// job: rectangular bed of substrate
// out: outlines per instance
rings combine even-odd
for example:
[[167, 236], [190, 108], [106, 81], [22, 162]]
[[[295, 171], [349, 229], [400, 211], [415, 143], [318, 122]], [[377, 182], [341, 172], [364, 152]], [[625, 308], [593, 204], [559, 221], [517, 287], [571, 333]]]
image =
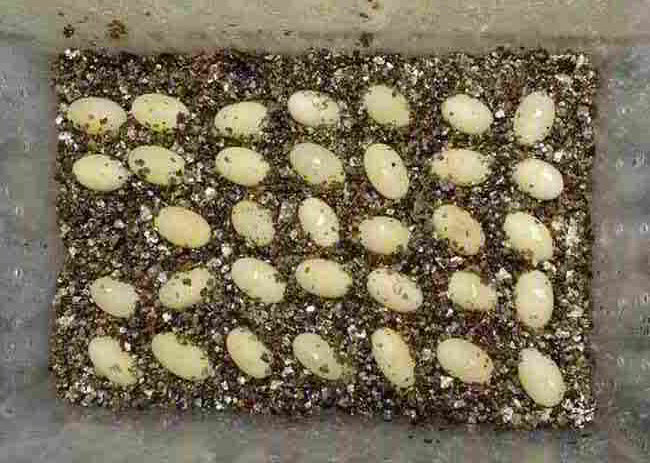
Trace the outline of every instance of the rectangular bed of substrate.
[[[587, 56], [577, 53], [554, 55], [539, 50], [519, 53], [500, 49], [485, 55], [450, 54], [442, 56], [346, 55], [316, 50], [300, 56], [256, 55], [227, 51], [191, 56], [140, 56], [68, 50], [55, 61], [53, 83], [58, 98], [57, 211], [61, 237], [67, 250], [55, 298], [50, 363], [59, 396], [74, 403], [115, 408], [175, 407], [302, 415], [333, 407], [347, 413], [469, 423], [489, 422], [508, 427], [583, 427], [594, 415], [589, 345], [591, 260], [590, 202], [597, 75]], [[167, 149], [183, 164], [180, 170], [134, 157], [133, 150], [146, 144]], [[333, 222], [321, 209], [310, 222], [306, 198], [319, 198], [335, 216], [334, 237], [317, 229], [319, 221]], [[362, 223], [378, 216], [399, 224], [392, 232], [364, 231]], [[553, 292], [530, 306], [538, 280], [522, 281], [538, 270]], [[535, 118], [548, 118], [546, 102], [521, 103], [532, 94], [552, 101], [553, 117], [547, 127], [535, 127]], [[245, 101], [261, 105], [227, 117], [215, 118], [222, 109]], [[88, 96], [110, 100], [119, 108], [93, 103], [74, 111], [72, 103]], [[125, 304], [123, 290], [96, 284], [105, 278], [127, 284], [133, 300]], [[329, 155], [307, 150], [307, 165], [296, 160], [296, 147], [318, 145]], [[237, 221], [232, 209], [243, 200], [257, 209]], [[175, 208], [196, 212], [202, 220], [187, 224]], [[139, 106], [132, 104], [142, 95], [166, 95]], [[272, 282], [264, 280], [264, 266], [253, 258], [266, 262], [274, 271]], [[206, 272], [198, 292], [190, 271]], [[448, 284], [455, 273], [460, 277], [455, 296]], [[541, 397], [540, 388], [555, 391], [557, 398]], [[552, 253], [545, 249], [545, 232], [551, 235]], [[382, 279], [373, 286], [368, 277], [379, 271]], [[341, 163], [327, 171], [330, 154]], [[529, 157], [545, 163], [523, 168]], [[551, 318], [535, 325], [540, 310]], [[168, 105], [179, 109], [170, 120]], [[370, 99], [370, 90], [385, 94]], [[207, 222], [207, 235], [197, 237]]]

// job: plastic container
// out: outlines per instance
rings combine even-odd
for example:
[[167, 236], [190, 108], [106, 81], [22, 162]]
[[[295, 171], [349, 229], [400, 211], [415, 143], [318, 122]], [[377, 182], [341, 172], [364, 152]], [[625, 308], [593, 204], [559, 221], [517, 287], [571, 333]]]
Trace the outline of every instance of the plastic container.
[[[650, 47], [643, 44], [650, 18], [643, 1], [525, 2], [513, 1], [415, 2], [376, 0], [354, 2], [269, 0], [264, 2], [146, 1], [47, 2], [30, 0], [1, 3], [0, 40], [0, 363], [0, 461], [15, 462], [137, 461], [238, 462], [492, 461], [497, 462], [644, 462], [650, 460], [650, 189]], [[138, 52], [185, 51], [221, 46], [295, 53], [310, 46], [349, 49], [365, 45], [372, 49], [417, 53], [448, 50], [481, 51], [499, 45], [543, 46], [555, 50], [569, 46], [583, 48], [600, 62], [602, 86], [599, 100], [598, 151], [594, 166], [593, 231], [595, 238], [593, 283], [595, 378], [598, 407], [596, 421], [581, 431], [497, 432], [489, 427], [412, 427], [407, 423], [364, 419], [337, 414], [296, 421], [265, 417], [170, 412], [135, 412], [116, 415], [106, 410], [74, 407], [55, 400], [47, 369], [48, 324], [55, 281], [63, 250], [57, 238], [52, 173], [56, 141], [52, 122], [54, 102], [48, 81], [50, 54], [72, 46], [91, 46], [95, 44]]]

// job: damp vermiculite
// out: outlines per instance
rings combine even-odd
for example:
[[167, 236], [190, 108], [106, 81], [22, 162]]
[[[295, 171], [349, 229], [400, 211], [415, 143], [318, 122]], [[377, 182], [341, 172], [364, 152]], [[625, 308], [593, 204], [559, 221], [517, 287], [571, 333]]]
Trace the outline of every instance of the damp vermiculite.
[[53, 84], [58, 97], [57, 214], [66, 253], [55, 296], [50, 365], [60, 397], [77, 404], [122, 408], [171, 407], [302, 415], [333, 407], [349, 413], [468, 423], [490, 422], [505, 427], [581, 427], [593, 419], [592, 362], [589, 349], [591, 257], [590, 204], [597, 74], [588, 57], [578, 53], [516, 52], [500, 49], [478, 57], [465, 54], [417, 57], [312, 51], [300, 56], [255, 55], [223, 50], [212, 54], [143, 56], [68, 50], [55, 62]]

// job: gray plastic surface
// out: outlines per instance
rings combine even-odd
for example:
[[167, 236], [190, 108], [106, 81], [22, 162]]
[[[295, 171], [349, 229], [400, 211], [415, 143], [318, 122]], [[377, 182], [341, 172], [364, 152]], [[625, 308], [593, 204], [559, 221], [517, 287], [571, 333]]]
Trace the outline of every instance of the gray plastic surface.
[[116, 415], [104, 410], [73, 407], [56, 400], [47, 373], [47, 343], [50, 303], [62, 253], [55, 226], [52, 172], [56, 142], [52, 119], [55, 101], [48, 85], [49, 57], [8, 41], [0, 47], [0, 462], [239, 462], [466, 462], [648, 462], [650, 451], [650, 146], [650, 48], [600, 48], [602, 83], [598, 128], [599, 148], [594, 171], [593, 231], [596, 238], [593, 287], [595, 327], [593, 341], [596, 360], [596, 387], [599, 408], [596, 422], [582, 431], [497, 432], [488, 427], [460, 427], [441, 429], [435, 426], [413, 428], [409, 424], [331, 415], [293, 422], [278, 418], [168, 412], [135, 412]]

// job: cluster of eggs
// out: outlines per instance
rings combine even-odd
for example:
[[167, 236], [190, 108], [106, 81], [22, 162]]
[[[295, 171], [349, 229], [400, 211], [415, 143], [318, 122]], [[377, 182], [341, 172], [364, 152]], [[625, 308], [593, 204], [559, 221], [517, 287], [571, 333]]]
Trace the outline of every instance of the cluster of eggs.
[[[77, 180], [87, 188], [101, 192], [115, 191], [125, 183], [131, 172], [154, 184], [167, 186], [182, 181], [185, 162], [180, 155], [161, 146], [146, 145], [130, 151], [127, 168], [118, 160], [105, 155], [89, 154], [74, 162], [73, 172]], [[551, 407], [561, 401], [565, 388], [561, 372], [553, 360], [532, 348], [522, 350], [518, 370], [522, 387], [535, 402]], [[160, 363], [174, 374], [193, 381], [208, 378], [213, 370], [207, 352], [169, 332], [155, 335], [150, 348]], [[378, 366], [388, 380], [399, 388], [408, 388], [415, 383], [415, 363], [407, 343], [397, 331], [383, 326], [371, 335], [372, 352]], [[409, 189], [409, 173], [397, 151], [385, 144], [372, 144], [365, 149], [364, 170], [373, 187], [386, 198], [399, 201]], [[469, 212], [451, 203], [436, 208], [432, 220], [436, 237], [447, 240], [453, 251], [463, 255], [476, 255], [486, 241], [481, 225]], [[480, 347], [464, 339], [452, 338], [438, 343], [437, 359], [449, 374], [467, 383], [486, 383], [494, 369], [490, 356]], [[541, 271], [535, 270], [520, 275], [515, 288], [515, 305], [519, 321], [532, 329], [541, 328], [550, 320], [553, 308], [553, 291], [550, 281]], [[235, 260], [231, 272], [234, 283], [246, 296], [266, 304], [282, 302], [286, 285], [273, 265], [250, 256]], [[534, 265], [553, 257], [553, 241], [547, 226], [527, 212], [508, 213], [503, 226], [510, 247], [523, 254]], [[377, 268], [368, 275], [365, 287], [372, 298], [389, 309], [400, 312], [414, 312], [425, 298], [417, 284], [405, 275], [386, 268]], [[329, 185], [346, 181], [342, 162], [332, 151], [308, 141], [294, 146], [288, 156], [292, 168], [310, 185]], [[161, 236], [176, 246], [198, 248], [211, 241], [211, 225], [198, 213], [182, 207], [168, 206], [159, 211], [154, 224]], [[304, 260], [295, 270], [295, 281], [304, 291], [325, 298], [342, 298], [352, 286], [352, 276], [336, 261], [317, 258]], [[490, 174], [489, 159], [481, 153], [467, 149], [449, 149], [434, 157], [429, 166], [431, 174], [462, 187], [481, 184]], [[246, 147], [229, 147], [216, 154], [215, 170], [231, 183], [253, 188], [264, 180], [271, 167], [261, 154]], [[514, 131], [519, 144], [531, 145], [548, 136], [554, 119], [554, 102], [546, 93], [534, 92], [522, 100], [514, 118]], [[91, 97], [77, 100], [68, 107], [68, 117], [75, 125], [90, 134], [114, 133], [128, 118], [122, 107], [107, 99]], [[97, 373], [122, 386], [135, 383], [139, 374], [131, 355], [121, 349], [116, 339], [96, 336], [89, 345], [89, 355]], [[256, 379], [270, 375], [272, 353], [246, 326], [233, 329], [225, 339], [229, 356], [242, 371]], [[305, 367], [320, 378], [338, 380], [350, 367], [339, 362], [333, 348], [316, 333], [302, 333], [293, 340], [293, 354]], [[512, 178], [520, 189], [538, 200], [556, 199], [563, 190], [562, 174], [546, 161], [530, 158], [515, 165]], [[162, 306], [182, 311], [202, 301], [203, 292], [213, 281], [207, 268], [198, 267], [186, 272], [177, 272], [157, 293]], [[259, 102], [240, 102], [222, 108], [214, 118], [215, 129], [223, 135], [234, 138], [261, 136], [268, 109]], [[410, 238], [407, 226], [392, 217], [376, 216], [359, 223], [360, 241], [369, 252], [391, 255], [406, 247]], [[190, 114], [186, 106], [176, 98], [160, 94], [147, 94], [135, 98], [130, 112], [138, 122], [154, 131], [175, 130], [179, 114]], [[286, 104], [293, 120], [310, 127], [336, 125], [340, 119], [339, 104], [326, 94], [308, 90], [293, 93]], [[297, 214], [302, 227], [316, 245], [326, 247], [340, 241], [339, 221], [334, 210], [322, 198], [309, 197], [301, 203]], [[480, 100], [461, 94], [449, 97], [441, 106], [442, 117], [455, 129], [475, 136], [485, 132], [493, 122], [491, 111]], [[234, 205], [230, 218], [235, 231], [257, 246], [268, 246], [276, 235], [271, 211], [252, 201], [243, 200]], [[481, 282], [481, 276], [469, 271], [457, 271], [449, 279], [448, 298], [464, 310], [487, 311], [494, 309], [498, 295], [494, 288]], [[393, 88], [379, 85], [371, 87], [362, 99], [369, 116], [377, 123], [406, 127], [412, 115], [406, 98]], [[91, 283], [90, 295], [99, 308], [116, 317], [131, 317], [139, 299], [134, 286], [105, 276]]]

